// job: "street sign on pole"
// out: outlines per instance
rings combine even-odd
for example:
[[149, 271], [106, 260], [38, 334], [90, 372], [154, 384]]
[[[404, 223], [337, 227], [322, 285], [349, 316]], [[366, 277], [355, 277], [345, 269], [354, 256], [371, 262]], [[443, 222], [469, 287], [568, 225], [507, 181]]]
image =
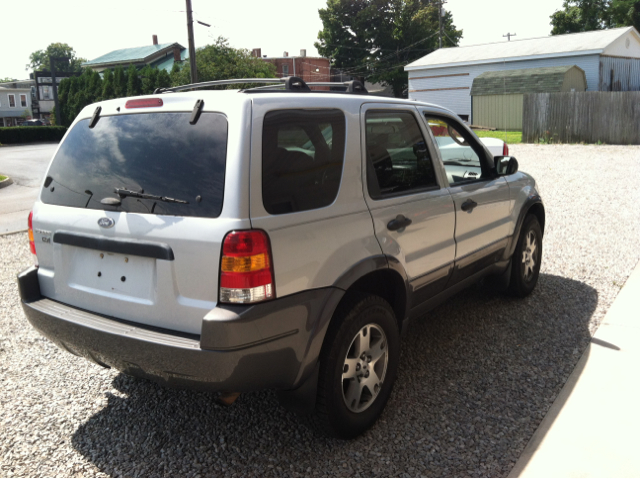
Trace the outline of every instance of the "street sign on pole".
[[50, 63], [51, 75], [53, 87], [53, 94], [55, 110], [55, 117], [56, 125], [58, 126], [61, 124], [60, 119], [60, 108], [58, 98], [56, 77], [55, 68], [55, 63], [58, 62], [63, 62], [63, 61], [68, 63], [69, 59], [68, 57], [55, 57], [49, 56]]

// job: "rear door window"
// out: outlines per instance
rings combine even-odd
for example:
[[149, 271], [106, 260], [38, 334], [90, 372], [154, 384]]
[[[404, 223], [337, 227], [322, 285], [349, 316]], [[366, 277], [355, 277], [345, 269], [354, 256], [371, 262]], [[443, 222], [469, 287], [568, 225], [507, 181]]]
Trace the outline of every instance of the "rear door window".
[[[89, 120], [81, 120], [71, 130], [55, 156], [45, 181], [41, 197], [43, 203], [69, 207], [178, 216], [217, 217], [221, 213], [224, 189], [227, 141], [227, 118], [219, 113], [203, 113], [195, 125], [189, 123], [191, 113], [154, 113], [101, 117], [94, 128], [89, 128]], [[119, 195], [116, 190], [156, 196], [152, 199]], [[108, 198], [122, 201], [120, 205], [110, 206], [103, 203]]]
[[266, 211], [271, 214], [282, 214], [321, 208], [329, 205], [336, 199], [339, 189], [344, 158], [345, 140], [345, 116], [339, 109], [325, 109], [323, 110], [280, 110], [267, 113], [264, 119], [262, 161], [262, 179], [263, 203]]

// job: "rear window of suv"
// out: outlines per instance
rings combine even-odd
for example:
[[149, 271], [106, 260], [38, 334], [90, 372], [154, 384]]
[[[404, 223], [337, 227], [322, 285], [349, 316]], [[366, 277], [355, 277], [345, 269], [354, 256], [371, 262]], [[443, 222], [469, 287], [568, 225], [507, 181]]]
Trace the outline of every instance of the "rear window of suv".
[[[227, 141], [227, 119], [223, 114], [203, 113], [195, 125], [189, 123], [191, 113], [154, 113], [101, 117], [94, 128], [89, 128], [90, 119], [79, 121], [68, 134], [54, 158], [46, 179], [41, 198], [44, 203], [70, 207], [178, 216], [217, 217], [221, 213], [224, 187]], [[116, 189], [160, 197], [151, 199], [117, 194]], [[104, 205], [101, 201], [110, 198], [122, 201], [118, 206]]]
[[337, 109], [321, 109], [317, 110], [280, 110], [267, 113], [264, 119], [262, 160], [263, 164], [262, 178], [263, 204], [268, 213], [276, 215], [316, 209], [330, 205], [337, 197], [341, 179], [345, 147], [345, 117], [343, 112]]

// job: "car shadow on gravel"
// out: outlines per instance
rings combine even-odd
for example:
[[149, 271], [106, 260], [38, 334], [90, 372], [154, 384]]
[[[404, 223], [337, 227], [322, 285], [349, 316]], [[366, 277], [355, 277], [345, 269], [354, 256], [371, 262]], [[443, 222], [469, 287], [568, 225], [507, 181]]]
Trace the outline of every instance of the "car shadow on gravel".
[[535, 293], [522, 300], [508, 298], [481, 283], [464, 291], [410, 326], [403, 340], [399, 378], [385, 412], [373, 428], [355, 440], [341, 441], [321, 436], [293, 414], [280, 407], [273, 392], [243, 394], [233, 406], [224, 408], [216, 404], [212, 394], [168, 389], [118, 373], [112, 384], [121, 394], [108, 393], [108, 405], [78, 428], [71, 441], [75, 449], [104, 473], [113, 476], [415, 476], [506, 476], [569, 376], [590, 339], [588, 324], [599, 300], [596, 290], [586, 284], [558, 276], [541, 275]]

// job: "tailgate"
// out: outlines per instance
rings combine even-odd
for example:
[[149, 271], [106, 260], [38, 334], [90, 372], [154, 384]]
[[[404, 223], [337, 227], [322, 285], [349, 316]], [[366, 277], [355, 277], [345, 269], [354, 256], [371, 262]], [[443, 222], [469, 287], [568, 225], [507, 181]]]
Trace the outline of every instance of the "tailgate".
[[164, 112], [103, 116], [92, 126], [89, 119], [78, 121], [67, 135], [52, 162], [34, 211], [33, 222], [41, 290], [44, 296], [82, 309], [112, 317], [199, 335], [203, 318], [217, 303], [221, 241], [230, 230], [250, 227], [248, 220], [221, 217], [226, 170], [227, 120], [223, 114], [203, 112], [196, 124], [190, 124], [190, 113]]

